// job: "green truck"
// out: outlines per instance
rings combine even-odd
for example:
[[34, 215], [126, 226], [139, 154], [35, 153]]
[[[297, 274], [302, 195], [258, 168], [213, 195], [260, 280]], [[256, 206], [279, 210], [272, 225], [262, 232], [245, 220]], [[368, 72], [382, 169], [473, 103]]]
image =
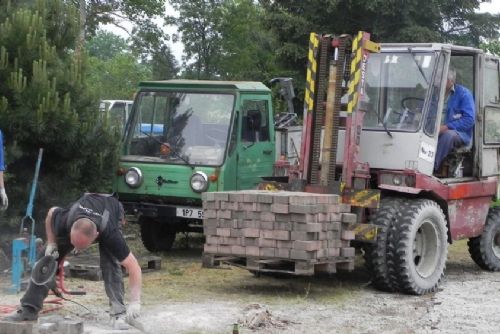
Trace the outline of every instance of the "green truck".
[[170, 250], [178, 232], [202, 232], [203, 214], [201, 196], [203, 192], [251, 189], [256, 187], [263, 176], [273, 175], [273, 168], [276, 158], [275, 132], [270, 88], [259, 82], [195, 81], [184, 80], [141, 82], [127, 123], [123, 139], [123, 149], [114, 181], [114, 187], [127, 213], [135, 215], [140, 226], [142, 242], [149, 251]]

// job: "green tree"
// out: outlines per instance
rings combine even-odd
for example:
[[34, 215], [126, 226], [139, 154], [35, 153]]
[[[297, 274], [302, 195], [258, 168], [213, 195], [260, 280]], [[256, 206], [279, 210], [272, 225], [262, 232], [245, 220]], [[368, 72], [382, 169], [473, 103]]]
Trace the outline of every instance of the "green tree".
[[133, 96], [139, 82], [151, 79], [151, 70], [149, 66], [139, 63], [136, 57], [129, 53], [115, 55], [112, 59], [102, 60], [96, 57], [90, 57], [89, 62], [88, 81], [93, 83], [91, 88], [95, 96], [97, 96], [101, 99], [133, 99]]
[[60, 0], [36, 0], [32, 6], [16, 8], [7, 5], [0, 22], [0, 108], [0, 123], [5, 136], [8, 186], [12, 204], [8, 212], [18, 212], [26, 205], [38, 150], [42, 146], [44, 151], [37, 202], [37, 208], [44, 210], [51, 205], [65, 205], [67, 199], [85, 191], [104, 191], [108, 189], [110, 176], [115, 162], [119, 135], [100, 119], [96, 100], [91, 94], [85, 74], [88, 66], [85, 57], [73, 57], [79, 31], [76, 8]]
[[482, 43], [480, 46], [482, 49], [494, 55], [500, 56], [500, 41], [496, 40], [492, 40], [494, 41], [486, 42]]
[[91, 39], [87, 41], [85, 47], [91, 57], [95, 57], [101, 60], [107, 60], [111, 59], [120, 54], [126, 52], [129, 48], [125, 39], [111, 32], [100, 30]]
[[137, 87], [138, 82], [151, 79], [151, 69], [149, 65], [140, 63], [140, 58], [131, 52], [126, 40], [119, 36], [112, 33], [100, 30], [93, 38], [86, 42], [86, 48], [89, 54], [88, 81], [93, 83], [91, 89], [93, 93], [101, 99], [132, 99], [134, 93]]
[[251, 0], [235, 0], [225, 2], [222, 7], [222, 18], [220, 26], [220, 33], [221, 37], [220, 46], [222, 52], [220, 56], [220, 60], [217, 66], [221, 78], [231, 80], [247, 80], [266, 81], [275, 76], [285, 75], [283, 70], [276, 67], [276, 55], [273, 50], [277, 41], [269, 30], [265, 30], [261, 28], [264, 23], [262, 19], [264, 13], [263, 9]]
[[123, 26], [123, 21], [131, 22], [139, 26], [145, 23], [147, 24], [151, 19], [158, 15], [162, 15], [165, 10], [165, 1], [161, 0], [65, 0], [72, 4], [78, 9], [81, 22], [81, 26], [89, 37], [93, 36], [98, 30], [100, 24], [111, 24], [126, 30]]
[[285, 0], [259, 0], [259, 4], [265, 9], [265, 25], [269, 31], [273, 32], [277, 39], [275, 51], [282, 66], [292, 72], [297, 87], [304, 87], [308, 41], [310, 32], [341, 34], [346, 33], [354, 34], [360, 30], [370, 32], [373, 40], [381, 42], [446, 42], [478, 47], [482, 38], [498, 38], [500, 25], [499, 15], [479, 14], [475, 12], [482, 0], [372, 0], [319, 0], [307, 1]]
[[172, 7], [179, 13], [179, 17], [167, 16], [165, 20], [166, 24], [175, 25], [182, 34], [181, 40], [184, 46], [185, 55], [183, 66], [186, 72], [186, 76], [197, 79], [212, 79], [217, 77], [217, 66], [221, 52], [221, 41], [220, 26], [222, 22], [222, 6], [223, 0], [194, 0], [190, 1], [178, 0], [170, 0]]
[[183, 66], [185, 70], [184, 76], [189, 78], [202, 79], [250, 80], [266, 81], [278, 73], [283, 75], [283, 71], [277, 69], [274, 48], [276, 41], [272, 33], [264, 29], [262, 18], [264, 13], [262, 8], [252, 0], [235, 0], [207, 1], [199, 0], [186, 2], [178, 0], [171, 2], [173, 7], [180, 13], [178, 17], [167, 17], [166, 23], [176, 25], [182, 35], [181, 40], [184, 45], [185, 54]]
[[151, 69], [152, 75], [152, 79], [157, 80], [163, 80], [175, 78], [179, 70], [178, 64], [167, 42], [170, 38], [164, 31], [151, 22], [150, 25], [138, 28], [134, 28], [131, 39], [131, 45], [133, 53], [138, 55], [143, 63], [148, 65]]

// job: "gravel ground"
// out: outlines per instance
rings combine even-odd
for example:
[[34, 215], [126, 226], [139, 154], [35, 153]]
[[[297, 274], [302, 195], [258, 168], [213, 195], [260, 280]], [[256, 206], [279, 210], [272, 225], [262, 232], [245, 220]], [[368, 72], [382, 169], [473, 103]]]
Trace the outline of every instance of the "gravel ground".
[[[264, 327], [253, 330], [241, 326], [240, 333], [374, 333], [499, 333], [498, 326], [500, 319], [498, 304], [500, 297], [500, 274], [483, 272], [470, 262], [463, 264], [449, 261], [445, 280], [437, 293], [425, 296], [411, 296], [379, 292], [367, 286], [343, 302], [330, 304], [308, 300], [292, 304], [287, 303], [283, 304], [277, 303], [259, 304], [261, 310], [270, 312], [263, 322]], [[198, 302], [182, 302], [168, 303], [152, 308], [144, 318], [159, 333], [230, 333], [231, 323], [248, 321], [248, 314], [245, 310], [248, 304], [227, 301]]]
[[[239, 333], [456, 333], [498, 333], [500, 289], [500, 274], [481, 271], [470, 259], [464, 241], [451, 245], [445, 279], [436, 293], [424, 296], [412, 296], [379, 292], [369, 285], [369, 278], [360, 261], [353, 273], [338, 273], [334, 277], [289, 278], [255, 277], [246, 271], [237, 268], [211, 269], [202, 269], [200, 265], [200, 250], [176, 251], [163, 256], [162, 271], [144, 274], [143, 310], [142, 321], [147, 333], [231, 333], [234, 323], [239, 323]], [[81, 306], [64, 301], [64, 307], [54, 313], [85, 320], [85, 332], [95, 334], [115, 333], [107, 325], [107, 299], [101, 282], [93, 282], [76, 279], [67, 279], [67, 286], [72, 287], [83, 285], [87, 292], [87, 296], [75, 296], [71, 298], [90, 309], [90, 314]], [[3, 289], [0, 295], [0, 305], [15, 305], [20, 296], [7, 293]], [[10, 279], [6, 274], [0, 276], [0, 283], [5, 289]], [[139, 333], [135, 329], [124, 333]]]

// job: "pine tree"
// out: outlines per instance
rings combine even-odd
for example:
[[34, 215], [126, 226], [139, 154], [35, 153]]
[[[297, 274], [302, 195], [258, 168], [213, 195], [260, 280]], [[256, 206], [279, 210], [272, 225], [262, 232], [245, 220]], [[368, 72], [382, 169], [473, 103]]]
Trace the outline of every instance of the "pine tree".
[[113, 170], [118, 144], [118, 135], [99, 115], [97, 100], [91, 94], [85, 78], [86, 60], [84, 55], [74, 56], [79, 33], [78, 14], [75, 8], [60, 0], [36, 0], [32, 5], [14, 6], [7, 3], [0, 19], [0, 101], [0, 127], [4, 133], [7, 165], [7, 187], [11, 200], [11, 212], [25, 207], [39, 147], [45, 148], [40, 179], [39, 209], [52, 205], [62, 205], [71, 197], [84, 191], [105, 191], [106, 178]]

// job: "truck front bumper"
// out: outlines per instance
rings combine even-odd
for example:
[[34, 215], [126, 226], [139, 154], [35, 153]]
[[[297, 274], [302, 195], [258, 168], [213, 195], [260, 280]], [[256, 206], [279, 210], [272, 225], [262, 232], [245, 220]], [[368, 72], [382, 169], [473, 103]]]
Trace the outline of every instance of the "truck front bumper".
[[125, 212], [128, 214], [138, 215], [150, 218], [174, 218], [194, 220], [198, 220], [201, 222], [203, 218], [203, 209], [200, 207], [190, 207], [178, 205], [162, 204], [142, 202], [122, 202]]

